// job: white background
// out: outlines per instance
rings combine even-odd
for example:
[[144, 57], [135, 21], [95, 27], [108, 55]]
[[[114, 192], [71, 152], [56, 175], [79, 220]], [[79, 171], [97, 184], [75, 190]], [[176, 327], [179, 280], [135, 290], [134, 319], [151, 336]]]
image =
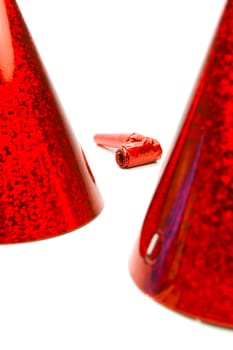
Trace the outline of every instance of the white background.
[[[185, 109], [225, 1], [221, 0], [169, 0], [165, 1], [135, 0], [42, 0], [38, 1], [17, 0], [75, 133], [85, 152], [105, 202], [105, 208], [99, 217], [86, 226], [72, 233], [52, 239], [34, 243], [0, 247], [0, 350], [19, 350], [130, 349], [233, 349], [232, 331], [191, 320], [162, 307], [142, 294], [130, 279], [128, 268], [128, 260], [158, 179], [160, 170]], [[159, 139], [164, 149], [162, 160], [157, 164], [128, 170], [119, 169], [115, 162], [114, 154], [96, 146], [93, 141], [94, 134], [100, 132], [137, 132]]]

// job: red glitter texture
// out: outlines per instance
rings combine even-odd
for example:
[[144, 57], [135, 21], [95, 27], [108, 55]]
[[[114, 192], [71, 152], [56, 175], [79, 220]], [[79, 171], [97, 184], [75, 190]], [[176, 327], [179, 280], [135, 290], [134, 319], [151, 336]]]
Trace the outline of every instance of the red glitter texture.
[[233, 327], [233, 1], [229, 0], [227, 4], [218, 27], [189, 109], [181, 125], [176, 141], [151, 202], [130, 262], [130, 268], [131, 274], [137, 285], [146, 293], [159, 302], [186, 315], [211, 323], [222, 326]]
[[0, 127], [0, 243], [12, 243], [23, 242], [47, 238], [71, 231], [87, 223], [97, 215], [102, 208], [102, 201], [81, 147], [74, 141], [65, 120], [64, 114], [53, 92], [52, 88], [24, 21], [14, 0], [0, 0]]
[[119, 148], [116, 152], [116, 161], [118, 165], [122, 168], [130, 168], [155, 162], [161, 158], [162, 154], [162, 149], [160, 143], [156, 140], [152, 138], [146, 137], [137, 133], [133, 133], [129, 134], [97, 134], [93, 137], [96, 143], [101, 146], [107, 146], [112, 147]]

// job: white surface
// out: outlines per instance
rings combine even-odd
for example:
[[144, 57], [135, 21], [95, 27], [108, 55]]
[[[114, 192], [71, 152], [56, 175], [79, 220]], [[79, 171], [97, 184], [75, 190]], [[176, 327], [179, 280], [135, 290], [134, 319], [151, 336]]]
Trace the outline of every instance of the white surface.
[[[22, 245], [0, 247], [0, 350], [30, 350], [143, 349], [233, 349], [233, 337], [231, 331], [199, 323], [176, 314], [162, 307], [143, 295], [129, 278], [128, 260], [157, 181], [159, 173], [186, 105], [217, 22], [224, 4], [224, 0], [171, 0], [165, 1], [111, 0], [43, 0], [37, 1], [17, 0], [21, 9], [75, 133], [85, 152], [105, 202], [105, 208], [98, 218], [80, 230], [54, 239]], [[162, 161], [158, 164], [125, 171], [118, 168], [111, 153], [95, 146], [92, 136], [98, 132], [131, 132], [135, 131], [159, 139], [164, 149]]]

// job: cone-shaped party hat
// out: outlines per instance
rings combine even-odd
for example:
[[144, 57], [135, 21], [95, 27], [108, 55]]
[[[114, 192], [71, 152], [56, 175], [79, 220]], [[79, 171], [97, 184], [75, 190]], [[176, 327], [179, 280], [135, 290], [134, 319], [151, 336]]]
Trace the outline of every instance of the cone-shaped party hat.
[[132, 277], [140, 288], [146, 293], [159, 302], [186, 315], [221, 326], [233, 327], [233, 0], [229, 0], [227, 4], [219, 24], [190, 106], [183, 120], [174, 146], [169, 157], [150, 205], [141, 230], [140, 236], [130, 261], [130, 269]]
[[91, 172], [81, 148], [73, 139], [66, 123], [65, 116], [57, 100], [30, 35], [15, 0], [0, 0], [0, 243], [12, 243], [36, 240], [55, 236], [75, 229], [87, 223], [97, 215], [102, 208], [102, 201]]

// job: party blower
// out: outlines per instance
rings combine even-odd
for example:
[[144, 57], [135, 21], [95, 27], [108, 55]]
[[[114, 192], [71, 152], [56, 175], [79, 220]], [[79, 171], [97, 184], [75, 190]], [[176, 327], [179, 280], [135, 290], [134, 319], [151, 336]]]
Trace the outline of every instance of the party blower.
[[120, 168], [125, 169], [147, 164], [153, 163], [160, 159], [162, 155], [162, 148], [160, 144], [157, 140], [150, 137], [147, 137], [137, 133], [131, 133], [129, 134], [97, 134], [94, 136], [94, 140], [99, 146], [116, 148], [115, 159]]
[[211, 46], [189, 109], [183, 120], [173, 149], [167, 162], [151, 202], [142, 227], [139, 239], [136, 245], [130, 261], [130, 271], [135, 282], [143, 291], [157, 301], [172, 309], [188, 316], [220, 326], [233, 328], [233, 0], [228, 0]]
[[95, 217], [102, 209], [102, 201], [94, 179], [80, 145], [73, 140], [63, 112], [56, 97], [19, 9], [14, 0], [0, 0], [0, 243], [13, 243], [31, 241], [56, 236], [73, 230], [87, 223]]

